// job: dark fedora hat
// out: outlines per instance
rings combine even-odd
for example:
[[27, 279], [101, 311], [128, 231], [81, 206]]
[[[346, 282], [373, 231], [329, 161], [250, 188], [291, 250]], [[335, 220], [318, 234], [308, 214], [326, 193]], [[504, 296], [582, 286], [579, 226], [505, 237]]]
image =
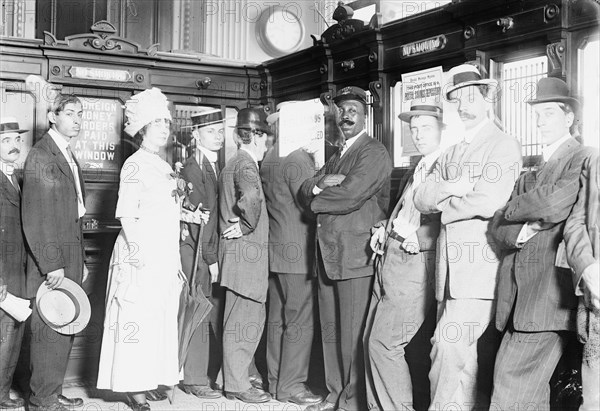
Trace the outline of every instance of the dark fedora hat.
[[20, 134], [26, 132], [30, 130], [25, 129], [21, 129], [18, 122], [16, 118], [12, 117], [3, 117], [0, 121], [0, 134], [11, 133], [18, 133]]
[[180, 127], [183, 128], [189, 128], [202, 127], [218, 123], [223, 121], [223, 115], [221, 109], [216, 108], [192, 114], [190, 117], [192, 124], [191, 125]]
[[413, 101], [411, 107], [409, 111], [400, 113], [398, 117], [405, 122], [409, 122], [413, 116], [433, 116], [439, 120], [443, 120], [443, 110], [440, 103], [434, 102], [427, 102]]
[[341, 89], [333, 99], [334, 103], [338, 104], [343, 101], [349, 100], [353, 100], [358, 101], [366, 105], [367, 103], [367, 97], [366, 92], [362, 89], [358, 87], [353, 86], [349, 86]]
[[258, 130], [268, 134], [270, 131], [266, 121], [266, 114], [263, 109], [255, 108], [244, 108], [239, 111], [237, 115], [237, 119], [236, 124], [234, 127], [240, 129]]
[[561, 79], [553, 77], [546, 77], [548, 78], [543, 78], [538, 81], [537, 86], [536, 98], [526, 102], [532, 105], [549, 102], [561, 102], [570, 105], [576, 111], [579, 107], [579, 101], [569, 95], [569, 90], [567, 84]]

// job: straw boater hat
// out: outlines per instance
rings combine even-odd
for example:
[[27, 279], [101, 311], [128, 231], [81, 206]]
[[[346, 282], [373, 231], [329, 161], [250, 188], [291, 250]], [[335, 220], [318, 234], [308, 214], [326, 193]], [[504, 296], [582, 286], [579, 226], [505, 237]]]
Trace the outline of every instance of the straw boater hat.
[[131, 136], [134, 137], [143, 127], [157, 119], [163, 119], [173, 120], [168, 105], [167, 97], [157, 88], [151, 88], [131, 97], [125, 104], [125, 114], [127, 118], [124, 131]]
[[398, 117], [403, 121], [409, 123], [413, 116], [420, 116], [425, 115], [434, 117], [441, 121], [443, 118], [443, 110], [440, 103], [432, 102], [421, 102], [417, 100], [412, 102], [411, 107], [409, 111], [400, 113]]
[[68, 278], [64, 278], [60, 286], [55, 289], [48, 288], [46, 284], [42, 283], [38, 289], [36, 296], [36, 305], [41, 318], [49, 327], [62, 334], [70, 335], [78, 333], [84, 329], [89, 322], [91, 314], [91, 309], [89, 300], [83, 289], [76, 283]]
[[334, 103], [337, 104], [341, 103], [342, 101], [351, 100], [355, 100], [360, 102], [366, 105], [367, 103], [367, 99], [366, 92], [362, 89], [358, 87], [353, 86], [349, 86], [341, 89], [333, 99]]
[[487, 85], [497, 87], [498, 85], [498, 81], [494, 79], [487, 79], [482, 77], [477, 67], [470, 64], [462, 64], [451, 69], [448, 73], [453, 85], [446, 91], [446, 98], [453, 91], [463, 87], [474, 85]]
[[569, 90], [567, 84], [562, 80], [558, 78], [552, 78], [543, 78], [538, 81], [537, 86], [536, 98], [526, 102], [532, 105], [548, 102], [561, 102], [569, 105], [576, 111], [579, 109], [579, 101], [569, 95]]
[[202, 127], [218, 123], [223, 122], [223, 117], [221, 109], [216, 108], [192, 114], [190, 117], [192, 124], [190, 125], [181, 127], [182, 129], [191, 128]]
[[11, 133], [16, 133], [20, 134], [30, 131], [26, 129], [21, 129], [18, 122], [16, 118], [12, 117], [4, 117], [0, 119], [0, 134]]

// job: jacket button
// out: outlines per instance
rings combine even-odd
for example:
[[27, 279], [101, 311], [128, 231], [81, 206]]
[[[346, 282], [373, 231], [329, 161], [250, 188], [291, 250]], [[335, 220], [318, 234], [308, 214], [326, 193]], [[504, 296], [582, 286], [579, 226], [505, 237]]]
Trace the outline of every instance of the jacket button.
[[318, 222], [317, 227], [319, 227], [320, 229], [321, 225], [320, 222], [319, 224]]

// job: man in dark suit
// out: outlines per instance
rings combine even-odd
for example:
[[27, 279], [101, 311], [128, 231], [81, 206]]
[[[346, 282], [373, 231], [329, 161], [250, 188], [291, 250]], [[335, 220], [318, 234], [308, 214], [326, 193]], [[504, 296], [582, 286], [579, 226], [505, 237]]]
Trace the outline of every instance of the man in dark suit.
[[296, 150], [285, 157], [280, 157], [279, 142], [281, 137], [279, 126], [279, 112], [267, 116], [267, 121], [275, 132], [277, 142], [267, 153], [262, 163], [260, 173], [269, 216], [269, 267], [271, 275], [269, 282], [269, 304], [267, 350], [267, 365], [269, 377], [269, 390], [279, 401], [295, 403], [301, 405], [320, 403], [323, 399], [320, 395], [313, 394], [305, 384], [308, 376], [314, 331], [314, 278], [312, 274], [314, 250], [314, 215], [300, 205], [298, 195], [301, 182], [315, 175], [315, 163], [310, 146]]
[[578, 103], [576, 99], [570, 97], [566, 83], [556, 78], [543, 78], [538, 83], [536, 99], [529, 101], [533, 108], [543, 147], [543, 165], [536, 171], [530, 171], [519, 176], [508, 204], [496, 213], [492, 226], [493, 234], [505, 252], [500, 266], [496, 328], [504, 333], [495, 364], [492, 406], [503, 410], [534, 406], [537, 410], [549, 409], [550, 393], [549, 381], [566, 346], [575, 336], [578, 300], [575, 292], [569, 267], [561, 259], [565, 248], [560, 246], [566, 221], [577, 199], [582, 165], [591, 154], [590, 149], [582, 146], [570, 133]]
[[413, 103], [410, 111], [399, 114], [401, 120], [409, 123], [413, 142], [422, 156], [417, 165], [407, 172], [411, 177], [404, 187], [400, 198], [389, 219], [375, 225], [371, 243], [372, 250], [382, 255], [378, 265], [378, 275], [379, 283], [375, 284], [370, 313], [371, 321], [365, 334], [366, 355], [368, 359], [367, 374], [367, 393], [369, 409], [389, 410], [414, 409], [426, 409], [429, 405], [429, 349], [421, 350], [414, 363], [407, 363], [405, 349], [422, 325], [428, 341], [433, 335], [433, 324], [424, 325], [425, 320], [435, 308], [434, 284], [435, 280], [435, 246], [440, 227], [440, 213], [423, 215], [414, 207], [413, 196], [414, 190], [433, 170], [441, 153], [440, 142], [443, 126], [443, 112], [441, 106], [435, 103], [425, 104], [418, 101]]
[[[19, 159], [21, 146], [21, 134], [29, 131], [20, 128], [16, 119], [5, 117], [0, 119], [0, 239], [0, 302], [4, 301], [8, 293], [18, 297], [25, 297], [25, 264], [26, 258], [20, 213], [21, 199], [20, 188], [15, 173], [15, 162]], [[24, 406], [24, 399], [10, 399], [9, 392], [13, 375], [19, 355], [25, 325], [16, 320], [0, 308], [0, 409], [18, 408]]]
[[[211, 312], [198, 327], [191, 340], [184, 368], [183, 390], [202, 399], [219, 398], [221, 394], [211, 388], [208, 373], [211, 343], [210, 332], [211, 326], [216, 341], [220, 345], [222, 319], [221, 315], [222, 299], [221, 287], [217, 285], [219, 272], [217, 253], [219, 237], [218, 226], [218, 153], [224, 143], [224, 127], [221, 109], [214, 109], [192, 115], [192, 135], [196, 142], [196, 150], [186, 161], [181, 172], [182, 177], [194, 186], [188, 200], [195, 206], [200, 206], [210, 213], [208, 221], [202, 230], [198, 224], [182, 223], [182, 232], [180, 251], [183, 271], [191, 282], [190, 287], [196, 287], [214, 304]], [[195, 276], [191, 278], [198, 241], [200, 241], [198, 264]], [[220, 351], [220, 347], [212, 347], [214, 351]], [[202, 231], [202, 239], [198, 238]]]
[[266, 115], [262, 109], [246, 108], [238, 113], [234, 138], [239, 148], [237, 152], [228, 162], [222, 172], [219, 181], [219, 229], [222, 234], [218, 251], [221, 276], [221, 286], [226, 288], [223, 328], [223, 367], [224, 387], [228, 399], [236, 398], [249, 403], [260, 403], [270, 401], [271, 395], [251, 386], [248, 371], [261, 338], [266, 316], [265, 306], [268, 283], [268, 216], [257, 163], [263, 159], [266, 150], [267, 132]]
[[[75, 95], [58, 95], [53, 102], [48, 117], [52, 127], [35, 145], [29, 153], [25, 163], [22, 205], [23, 228], [29, 252], [27, 271], [27, 297], [34, 299], [38, 288], [43, 284], [50, 288], [57, 288], [66, 277], [81, 285], [87, 276], [87, 269], [84, 263], [84, 248], [82, 226], [82, 218], [85, 213], [84, 201], [85, 197], [84, 182], [81, 170], [69, 146], [70, 140], [79, 134], [83, 111], [81, 101]], [[32, 304], [30, 358], [32, 374], [30, 384], [30, 409], [49, 410], [66, 410], [68, 406], [81, 406], [84, 402], [79, 398], [68, 399], [62, 395], [62, 385], [74, 336], [57, 333], [41, 319], [34, 300]]]
[[326, 383], [329, 393], [325, 401], [308, 407], [308, 410], [364, 410], [366, 406], [364, 371], [364, 353], [362, 340], [371, 293], [374, 273], [369, 245], [371, 226], [385, 218], [389, 200], [391, 162], [388, 152], [382, 144], [368, 135], [365, 129], [366, 113], [366, 92], [358, 87], [346, 87], [339, 91], [334, 100], [339, 109], [339, 126], [345, 138], [343, 149], [331, 157], [316, 176], [305, 181], [300, 188], [302, 201], [317, 215], [317, 244], [319, 313], [322, 331]]

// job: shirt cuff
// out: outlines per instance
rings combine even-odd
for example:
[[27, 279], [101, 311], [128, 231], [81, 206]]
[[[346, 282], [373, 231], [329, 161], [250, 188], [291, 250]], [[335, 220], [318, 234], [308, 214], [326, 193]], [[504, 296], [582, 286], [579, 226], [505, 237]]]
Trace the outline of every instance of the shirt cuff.
[[312, 192], [315, 196], [320, 194], [323, 190], [324, 189], [319, 188], [316, 184], [313, 188]]
[[536, 231], [532, 231], [530, 232], [528, 223], [525, 223], [520, 231], [516, 241], [516, 246], [520, 247], [525, 243], [535, 236], [537, 233]]

